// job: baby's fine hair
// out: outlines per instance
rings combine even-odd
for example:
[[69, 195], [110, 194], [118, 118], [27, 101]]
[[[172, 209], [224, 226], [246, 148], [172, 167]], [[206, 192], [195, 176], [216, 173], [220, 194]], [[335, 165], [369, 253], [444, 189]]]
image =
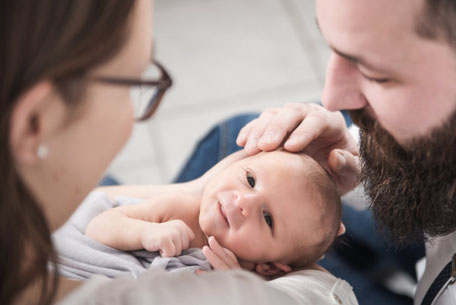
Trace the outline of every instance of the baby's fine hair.
[[330, 228], [321, 243], [317, 245], [317, 250], [314, 256], [309, 258], [308, 256], [303, 254], [305, 249], [298, 244], [295, 250], [296, 256], [289, 265], [294, 269], [302, 268], [311, 263], [318, 261], [331, 247], [335, 241], [340, 227], [342, 210], [340, 197], [335, 184], [333, 180], [325, 170], [314, 160], [306, 154], [300, 153], [301, 157], [306, 161], [312, 160], [306, 163], [309, 167], [308, 177], [310, 178], [312, 190], [316, 200], [321, 204], [321, 208], [324, 210], [325, 220]]

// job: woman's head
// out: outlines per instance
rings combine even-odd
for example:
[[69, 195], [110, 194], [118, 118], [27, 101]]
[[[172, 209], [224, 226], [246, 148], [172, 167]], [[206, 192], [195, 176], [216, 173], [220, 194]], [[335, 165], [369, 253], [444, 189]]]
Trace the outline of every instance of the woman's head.
[[[0, 11], [2, 46], [0, 50], [0, 65], [2, 72], [0, 87], [0, 167], [2, 186], [0, 202], [0, 247], [3, 251], [0, 266], [0, 297], [7, 305], [25, 287], [38, 280], [44, 285], [46, 281], [46, 264], [53, 252], [49, 232], [63, 223], [75, 207], [97, 183], [107, 166], [126, 141], [131, 130], [133, 120], [132, 109], [128, 87], [113, 86], [92, 81], [91, 76], [138, 78], [147, 66], [151, 57], [152, 26], [150, 1], [117, 0], [39, 1], [2, 1]], [[47, 149], [47, 155], [38, 153], [39, 147]], [[48, 288], [42, 286], [45, 295]]]

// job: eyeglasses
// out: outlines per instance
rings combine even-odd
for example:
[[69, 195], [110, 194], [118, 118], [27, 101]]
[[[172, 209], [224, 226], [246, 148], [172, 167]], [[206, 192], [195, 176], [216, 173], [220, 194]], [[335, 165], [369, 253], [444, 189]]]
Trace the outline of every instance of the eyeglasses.
[[134, 117], [136, 121], [144, 121], [150, 118], [158, 108], [168, 88], [172, 87], [172, 79], [162, 65], [156, 61], [154, 61], [142, 76], [141, 79], [128, 79], [100, 76], [93, 77], [93, 80], [100, 82], [114, 85], [127, 86], [131, 87], [130, 92], [134, 107]]

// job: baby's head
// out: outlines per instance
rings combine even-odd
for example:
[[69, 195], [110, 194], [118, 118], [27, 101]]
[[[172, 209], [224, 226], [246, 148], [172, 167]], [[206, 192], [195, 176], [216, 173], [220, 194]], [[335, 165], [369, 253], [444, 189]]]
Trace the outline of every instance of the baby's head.
[[200, 226], [206, 235], [215, 237], [222, 246], [229, 249], [243, 262], [254, 267], [256, 272], [266, 276], [271, 276], [292, 270], [305, 267], [315, 262], [324, 255], [336, 237], [342, 233], [340, 200], [334, 184], [322, 167], [310, 157], [304, 154], [296, 154], [283, 151], [275, 151], [257, 154], [234, 163], [214, 177], [208, 183], [202, 196], [199, 220]]

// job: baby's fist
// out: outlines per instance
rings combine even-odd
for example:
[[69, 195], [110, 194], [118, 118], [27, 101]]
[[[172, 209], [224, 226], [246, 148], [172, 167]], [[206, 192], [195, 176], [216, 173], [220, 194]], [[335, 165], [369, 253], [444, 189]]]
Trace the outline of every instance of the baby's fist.
[[157, 224], [155, 223], [144, 231], [141, 237], [142, 246], [148, 251], [154, 252], [155, 251], [160, 251], [160, 254], [164, 257], [171, 257], [179, 255], [184, 250], [188, 248], [190, 243], [194, 238], [194, 233], [182, 220], [172, 220], [166, 222]]

